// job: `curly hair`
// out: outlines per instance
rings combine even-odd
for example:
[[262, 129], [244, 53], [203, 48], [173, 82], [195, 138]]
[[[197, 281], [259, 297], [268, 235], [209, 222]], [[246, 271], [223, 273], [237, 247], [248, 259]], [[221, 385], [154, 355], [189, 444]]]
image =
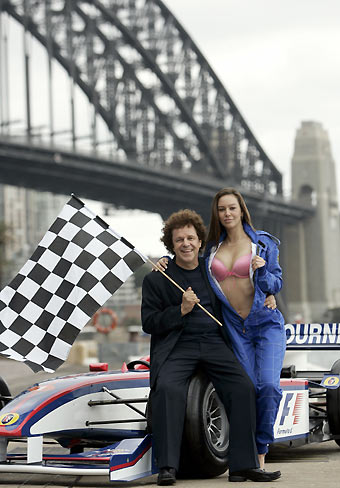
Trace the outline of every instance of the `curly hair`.
[[198, 238], [202, 241], [201, 248], [203, 248], [205, 244], [206, 238], [206, 228], [200, 215], [194, 211], [189, 209], [184, 209], [177, 212], [172, 213], [169, 217], [164, 223], [161, 240], [165, 246], [168, 251], [173, 254], [174, 252], [173, 242], [172, 235], [173, 230], [176, 229], [191, 225], [195, 228]]

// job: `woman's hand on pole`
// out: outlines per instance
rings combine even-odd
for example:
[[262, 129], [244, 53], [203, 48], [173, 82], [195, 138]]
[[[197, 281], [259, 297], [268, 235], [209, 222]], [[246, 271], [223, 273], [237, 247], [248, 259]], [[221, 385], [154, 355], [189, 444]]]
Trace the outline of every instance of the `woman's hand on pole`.
[[164, 257], [163, 257], [159, 259], [156, 264], [158, 266], [153, 268], [153, 271], [158, 271], [158, 269], [157, 267], [161, 268], [161, 269], [163, 272], [166, 271], [168, 263], [168, 258]]

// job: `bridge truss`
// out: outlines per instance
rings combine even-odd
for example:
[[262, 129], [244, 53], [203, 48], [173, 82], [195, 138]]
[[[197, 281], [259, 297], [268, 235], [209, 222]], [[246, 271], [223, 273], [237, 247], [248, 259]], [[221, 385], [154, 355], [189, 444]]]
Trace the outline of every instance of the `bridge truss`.
[[[38, 40], [47, 51], [50, 77], [50, 92], [59, 88], [53, 87], [52, 62], [57, 60], [67, 72], [72, 86], [69, 103], [72, 116], [72, 140], [74, 149], [78, 149], [77, 113], [73, 88], [77, 86], [84, 92], [93, 109], [91, 136], [93, 148], [99, 146], [96, 122], [99, 116], [105, 124], [111, 137], [115, 153], [128, 163], [132, 162], [143, 168], [182, 174], [195, 180], [209, 178], [226, 186], [236, 186], [250, 193], [275, 196], [282, 194], [282, 176], [267, 156], [224, 87], [198, 48], [178, 21], [161, 0], [0, 0], [0, 12], [21, 24], [26, 34]], [[30, 94], [30, 54], [25, 48], [26, 113], [26, 130], [28, 139], [34, 141], [34, 129], [31, 118], [32, 102]], [[53, 116], [56, 109], [50, 96], [49, 132], [52, 140], [55, 135]], [[2, 127], [8, 126], [10, 122], [4, 114], [1, 121]], [[2, 53], [5, 48], [2, 36]]]

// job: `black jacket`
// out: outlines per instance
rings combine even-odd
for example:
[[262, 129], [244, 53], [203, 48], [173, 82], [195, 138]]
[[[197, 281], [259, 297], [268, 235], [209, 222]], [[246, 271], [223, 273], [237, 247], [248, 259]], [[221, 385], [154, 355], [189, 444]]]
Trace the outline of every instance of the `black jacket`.
[[[182, 301], [182, 293], [178, 288], [159, 272], [151, 272], [144, 278], [142, 292], [142, 306], [141, 310], [143, 331], [151, 335], [151, 341], [150, 358], [151, 362], [150, 381], [151, 389], [155, 386], [156, 381], [160, 368], [176, 344], [186, 323], [186, 315], [182, 317], [180, 309]], [[208, 279], [203, 258], [199, 258], [199, 263], [209, 294], [215, 317], [222, 322], [220, 303], [211, 288]], [[166, 272], [173, 280], [185, 290], [190, 286], [181, 272], [179, 268], [172, 259], [168, 264]], [[221, 328], [223, 337], [230, 348], [230, 342], [223, 328]]]

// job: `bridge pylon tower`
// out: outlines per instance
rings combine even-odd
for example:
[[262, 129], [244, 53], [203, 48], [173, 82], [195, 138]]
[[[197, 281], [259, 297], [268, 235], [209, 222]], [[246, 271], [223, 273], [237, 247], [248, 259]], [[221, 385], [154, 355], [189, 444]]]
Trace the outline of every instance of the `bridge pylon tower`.
[[289, 260], [286, 264], [285, 272], [287, 285], [285, 290], [292, 320], [300, 318], [305, 322], [340, 322], [340, 222], [335, 167], [327, 131], [317, 122], [307, 121], [302, 123], [296, 134], [295, 145], [292, 161], [292, 198], [308, 205], [312, 204], [316, 211], [310, 218], [301, 221], [287, 228], [286, 234]]

